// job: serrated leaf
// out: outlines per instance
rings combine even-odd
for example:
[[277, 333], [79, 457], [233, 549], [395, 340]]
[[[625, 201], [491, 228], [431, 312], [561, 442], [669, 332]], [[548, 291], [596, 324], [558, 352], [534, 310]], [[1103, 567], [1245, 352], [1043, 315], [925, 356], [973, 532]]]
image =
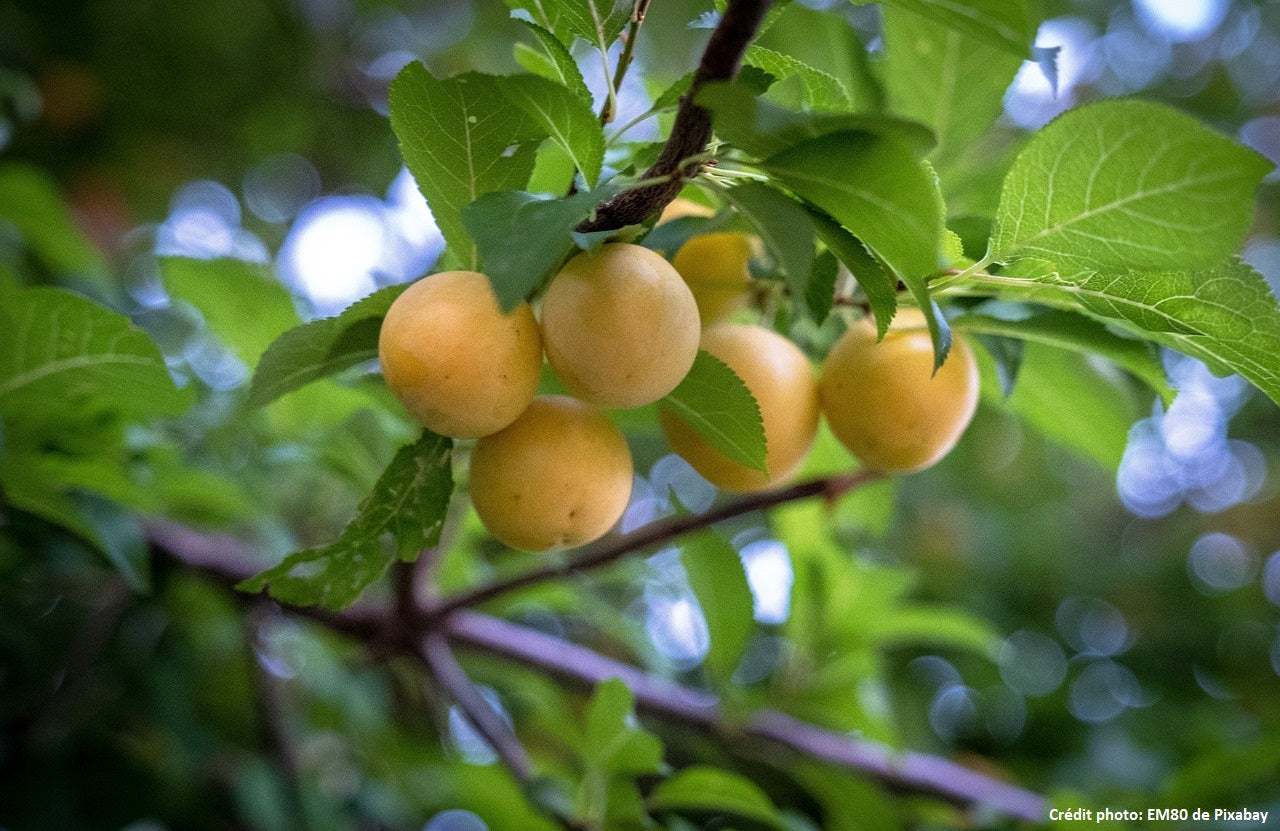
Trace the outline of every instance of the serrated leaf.
[[[1042, 0], [883, 0], [886, 4], [908, 9], [976, 39], [990, 43], [1020, 59], [1032, 57], [1032, 45], [1038, 28], [1044, 17]], [[852, 0], [859, 5], [872, 0]]]
[[602, 169], [605, 143], [601, 124], [589, 103], [561, 84], [536, 75], [518, 75], [500, 78], [499, 89], [509, 102], [524, 112], [540, 126], [541, 130], [560, 146], [572, 159], [589, 187], [594, 187]]
[[712, 111], [716, 133], [722, 139], [751, 155], [762, 159], [787, 150], [808, 140], [842, 132], [871, 134], [902, 143], [918, 158], [934, 147], [933, 134], [923, 125], [893, 116], [858, 113], [798, 113], [761, 99], [757, 90], [740, 81], [707, 83], [698, 93], [696, 103]]
[[369, 496], [361, 504], [357, 514], [335, 542], [289, 555], [282, 563], [236, 586], [243, 591], [257, 592], [266, 588], [271, 596], [284, 603], [303, 606], [317, 605], [339, 610], [353, 603], [363, 590], [380, 577], [395, 560], [413, 561], [421, 550], [437, 544], [452, 490], [451, 440], [425, 431], [419, 441], [401, 448], [379, 478]]
[[[560, 199], [553, 199], [521, 191], [501, 192], [486, 194], [463, 211], [462, 218], [476, 244], [482, 269], [490, 279], [501, 307], [507, 311], [522, 301], [544, 280], [572, 249], [576, 240], [574, 227], [615, 190], [607, 186]], [[617, 232], [611, 231], [603, 236], [610, 236]]]
[[802, 198], [827, 212], [904, 278], [928, 276], [937, 269], [943, 225], [943, 210], [935, 176], [925, 169], [910, 146], [896, 138], [864, 132], [839, 132], [802, 142], [768, 158], [760, 165], [772, 176]]
[[392, 128], [398, 138], [402, 155], [430, 208], [448, 246], [459, 263], [474, 270], [477, 260], [476, 250], [461, 220], [461, 210], [485, 193], [523, 188], [532, 172], [538, 143], [546, 136], [546, 131], [521, 108], [513, 107], [502, 89], [503, 78], [471, 73], [444, 80], [433, 77], [420, 62], [405, 65], [389, 88], [389, 103]]
[[281, 333], [297, 325], [300, 321], [289, 292], [273, 276], [268, 266], [230, 258], [208, 260], [178, 257], [163, 257], [159, 262], [162, 282], [170, 297], [188, 302], [200, 312], [210, 330], [246, 364], [252, 365]]
[[256, 365], [250, 388], [249, 401], [250, 406], [261, 406], [305, 385], [376, 357], [378, 353], [378, 338], [382, 320], [391, 304], [409, 285], [401, 284], [381, 289], [354, 303], [337, 316], [312, 321], [285, 332], [268, 347]]
[[883, 337], [891, 320], [896, 313], [898, 280], [886, 267], [871, 254], [863, 244], [837, 221], [824, 213], [814, 210], [810, 215], [819, 237], [827, 247], [850, 272], [857, 281], [871, 307], [878, 329], [878, 336]]
[[554, 33], [532, 21], [520, 20], [535, 36], [545, 51], [543, 55], [545, 62], [543, 66], [547, 77], [557, 81], [590, 105], [592, 97], [583, 77], [580, 68], [567, 47], [556, 37]]
[[882, 11], [885, 58], [884, 83], [891, 111], [929, 126], [937, 137], [937, 145], [930, 157], [946, 182], [951, 167], [1002, 114], [1004, 94], [1021, 66], [1020, 58], [984, 39], [940, 23], [902, 5], [886, 4]]
[[1063, 271], [1194, 270], [1211, 267], [1235, 253], [1248, 231], [1253, 213], [1253, 191], [1272, 166], [1261, 156], [1212, 131], [1190, 117], [1162, 105], [1132, 100], [1099, 102], [1068, 112], [1038, 132], [1018, 155], [1004, 182], [989, 257], [999, 263], [1025, 257], [1048, 259]]
[[747, 387], [728, 365], [704, 350], [699, 350], [692, 367], [680, 384], [662, 400], [660, 405], [678, 416], [719, 451], [735, 462], [767, 474], [766, 459], [766, 438], [758, 404]]
[[658, 814], [673, 813], [696, 820], [707, 821], [718, 818], [715, 826], [747, 830], [766, 829], [770, 831], [786, 831], [786, 827], [771, 800], [755, 783], [736, 773], [707, 765], [695, 765], [682, 770], [655, 786], [647, 801], [651, 811]]
[[571, 32], [587, 41], [602, 52], [607, 52], [609, 47], [629, 22], [634, 0], [544, 0], [549, 7], [560, 14], [560, 18]]
[[7, 291], [0, 299], [0, 415], [61, 410], [79, 411], [108, 410], [139, 417], [178, 414], [190, 404], [190, 392], [177, 389], [155, 344], [146, 333], [134, 326], [127, 317], [65, 290], [42, 287]]
[[[743, 59], [744, 64], [758, 68], [781, 80], [794, 78], [798, 83], [800, 93], [795, 100], [782, 100], [778, 102], [795, 109], [804, 108], [837, 112], [847, 112], [853, 109], [852, 99], [848, 91], [837, 77], [811, 66], [796, 58], [758, 45], [748, 47]], [[769, 93], [774, 97], [775, 86]]]
[[989, 302], [951, 320], [952, 327], [967, 333], [998, 336], [1039, 343], [1088, 355], [1100, 356], [1125, 369], [1148, 385], [1167, 401], [1172, 399], [1173, 391], [1169, 385], [1157, 351], [1150, 342], [1138, 338], [1120, 336], [1095, 319], [1061, 310]]
[[[793, 298], [807, 309], [807, 288], [814, 261], [814, 230], [807, 211], [793, 198], [763, 183], [750, 182], [723, 191], [723, 195], [751, 224], [781, 267]], [[813, 310], [809, 308], [810, 316], [817, 317]]]
[[709, 646], [704, 665], [711, 677], [721, 684], [727, 683], [740, 662], [754, 628], [753, 597], [741, 559], [734, 547], [713, 531], [704, 531], [684, 539], [681, 549], [681, 560], [708, 627]]
[[805, 293], [805, 303], [814, 322], [819, 325], [823, 324], [833, 308], [836, 285], [839, 273], [839, 259], [828, 249], [815, 258]]

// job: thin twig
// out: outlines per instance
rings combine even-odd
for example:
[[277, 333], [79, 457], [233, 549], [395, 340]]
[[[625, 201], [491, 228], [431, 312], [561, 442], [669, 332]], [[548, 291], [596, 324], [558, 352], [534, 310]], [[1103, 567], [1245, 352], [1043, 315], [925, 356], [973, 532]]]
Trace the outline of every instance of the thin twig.
[[686, 181], [694, 177], [702, 167], [701, 159], [711, 137], [711, 120], [708, 111], [693, 102], [706, 83], [731, 80], [738, 72], [744, 54], [757, 32], [764, 15], [772, 4], [772, 0], [730, 0], [705, 49], [689, 89], [681, 99], [671, 132], [657, 161], [641, 178], [659, 180], [649, 186], [626, 190], [597, 207], [592, 217], [580, 224], [576, 230], [583, 232], [608, 231], [639, 223], [658, 212], [676, 197]]
[[873, 471], [851, 473], [807, 480], [781, 489], [748, 495], [722, 503], [701, 514], [676, 516], [659, 520], [598, 545], [583, 548], [574, 556], [564, 562], [549, 562], [519, 574], [484, 585], [442, 601], [429, 609], [428, 614], [437, 619], [448, 615], [462, 608], [472, 607], [515, 590], [573, 573], [580, 573], [607, 565], [630, 553], [666, 542], [725, 520], [802, 499], [819, 496], [832, 500], [847, 492], [882, 478], [883, 474]]
[[[612, 80], [612, 89], [619, 94], [625, 78], [634, 56], [634, 51], [640, 28], [646, 16], [650, 0], [635, 0], [628, 30], [623, 39], [623, 45]], [[616, 95], [609, 95], [606, 99], [599, 116], [601, 125], [611, 123], [616, 113]]]

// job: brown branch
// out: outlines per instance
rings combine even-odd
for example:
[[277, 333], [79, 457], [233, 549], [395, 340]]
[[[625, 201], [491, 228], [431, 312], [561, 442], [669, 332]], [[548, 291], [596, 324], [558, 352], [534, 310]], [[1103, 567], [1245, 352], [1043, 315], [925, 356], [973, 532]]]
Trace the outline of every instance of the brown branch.
[[701, 159], [711, 137], [711, 120], [708, 111], [692, 102], [706, 83], [730, 80], [736, 76], [744, 54], [757, 32], [764, 15], [772, 4], [772, 0], [729, 0], [728, 5], [705, 48], [689, 89], [681, 99], [671, 132], [657, 161], [640, 177], [642, 181], [654, 180], [652, 184], [626, 190], [598, 206], [593, 216], [576, 227], [579, 232], [608, 231], [639, 223], [658, 212], [673, 200], [687, 181], [697, 175], [703, 163]]
[[484, 585], [442, 601], [428, 609], [428, 615], [435, 618], [447, 616], [461, 608], [472, 607], [512, 591], [572, 573], [579, 573], [602, 567], [638, 550], [661, 544], [728, 519], [818, 495], [830, 501], [849, 491], [878, 480], [884, 475], [871, 470], [808, 480], [780, 489], [747, 495], [718, 505], [701, 514], [677, 516], [655, 521], [640, 528], [597, 545], [586, 547], [564, 562], [549, 562], [519, 574]]

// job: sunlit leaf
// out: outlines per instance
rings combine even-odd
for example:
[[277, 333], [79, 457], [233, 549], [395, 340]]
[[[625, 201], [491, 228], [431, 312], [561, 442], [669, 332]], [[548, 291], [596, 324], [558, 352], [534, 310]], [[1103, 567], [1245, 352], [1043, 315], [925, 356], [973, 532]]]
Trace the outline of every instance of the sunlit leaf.
[[678, 386], [661, 401], [661, 406], [684, 421], [715, 448], [735, 462], [766, 473], [766, 442], [763, 423], [757, 402], [741, 379], [725, 363], [704, 350], [699, 351], [692, 368]]

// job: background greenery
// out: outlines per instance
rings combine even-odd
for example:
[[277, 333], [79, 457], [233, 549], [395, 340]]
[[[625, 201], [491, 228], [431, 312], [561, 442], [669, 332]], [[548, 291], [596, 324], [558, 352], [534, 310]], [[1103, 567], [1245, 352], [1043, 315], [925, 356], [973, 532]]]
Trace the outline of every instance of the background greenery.
[[[86, 400], [172, 416], [133, 422], [94, 409], [45, 416], [29, 401], [0, 412], [4, 498], [0, 507], [0, 828], [484, 828], [543, 828], [510, 778], [410, 665], [378, 663], [350, 642], [232, 593], [150, 550], [142, 517], [163, 516], [253, 541], [265, 567], [291, 551], [333, 540], [411, 430], [376, 378], [355, 372], [290, 393], [264, 409], [247, 406], [249, 372], [270, 341], [293, 325], [428, 270], [441, 246], [406, 181], [385, 106], [389, 81], [413, 57], [441, 77], [464, 71], [517, 72], [511, 43], [531, 41], [503, 4], [221, 0], [201, 4], [110, 1], [0, 3], [0, 284], [68, 286], [125, 312], [158, 342], [182, 392], [105, 388]], [[959, 449], [936, 469], [853, 495], [826, 513], [811, 504], [737, 521], [725, 534], [763, 574], [786, 539], [795, 587], [786, 611], [760, 609], [736, 676], [713, 633], [710, 653], [677, 552], [666, 550], [493, 604], [488, 609], [723, 694], [736, 706], [766, 701], [831, 727], [972, 762], [1068, 805], [1250, 807], [1280, 814], [1280, 493], [1275, 483], [1280, 417], [1265, 396], [1170, 353], [1165, 362], [1179, 395], [1165, 406], [1114, 370], [1051, 349], [1028, 347], [1028, 372], [1007, 402], [993, 392]], [[940, 160], [945, 182], [993, 174], [1007, 149], [1066, 105], [1122, 94], [1166, 102], [1275, 156], [1280, 138], [1280, 8], [1269, 2], [1204, 3], [1218, 23], [1187, 35], [1159, 26], [1146, 5], [1084, 0], [1052, 4], [1041, 45], [1063, 45], [1057, 98], [1033, 75], [1017, 83], [996, 129], [960, 141], [975, 157]], [[658, 768], [601, 756], [630, 708], [613, 687], [596, 693], [596, 733], [579, 727], [587, 698], [510, 663], [469, 658], [467, 667], [517, 725], [534, 755], [589, 804], [594, 781], [625, 814], [617, 783]], [[869, 828], [1001, 823], [884, 792], [824, 768], [743, 762], [697, 733], [646, 721], [676, 766], [698, 759], [746, 774], [789, 810], [788, 827]], [[876, 9], [839, 5], [840, 28], [797, 3], [761, 42], [845, 79], [883, 62]], [[707, 10], [701, 3], [654, 0], [630, 81], [633, 99], [656, 95], [695, 65], [705, 31], [687, 26]], [[668, 484], [687, 505], [708, 496], [669, 460], [650, 421], [627, 423], [642, 475], [635, 517], [665, 511]], [[465, 520], [438, 578], [449, 589], [522, 566]], [[1246, 257], [1275, 284], [1280, 278], [1280, 191], [1274, 173], [1263, 185]], [[304, 229], [338, 215], [327, 234], [345, 244], [308, 254]], [[840, 470], [850, 462], [824, 438], [809, 472]], [[24, 431], [58, 438], [38, 456], [20, 453]], [[307, 275], [315, 256], [333, 261], [318, 282]]]

